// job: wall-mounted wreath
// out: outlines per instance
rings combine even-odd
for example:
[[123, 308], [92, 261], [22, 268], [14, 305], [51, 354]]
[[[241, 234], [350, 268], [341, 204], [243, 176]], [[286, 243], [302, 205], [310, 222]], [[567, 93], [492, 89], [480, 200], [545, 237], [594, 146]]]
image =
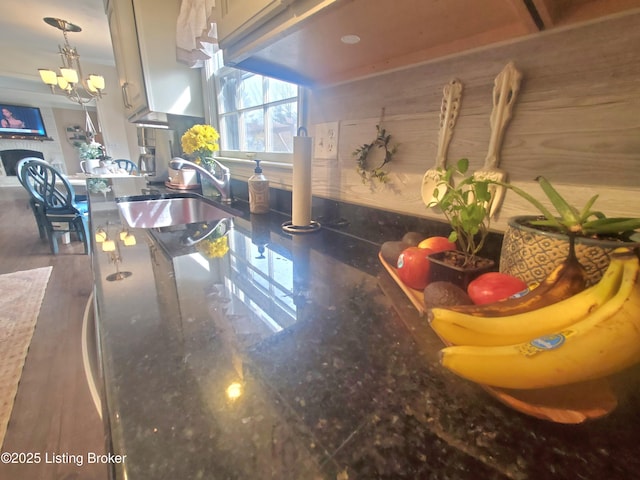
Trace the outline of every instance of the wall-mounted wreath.
[[[377, 179], [380, 183], [388, 183], [390, 180], [387, 172], [383, 170], [384, 166], [392, 161], [393, 156], [397, 150], [397, 145], [390, 145], [391, 134], [387, 134], [386, 130], [379, 125], [376, 125], [377, 135], [373, 142], [368, 144], [364, 144], [352, 153], [356, 157], [357, 163], [357, 170], [361, 178], [363, 183], [370, 182]], [[384, 149], [384, 156], [382, 162], [379, 166], [373, 168], [369, 168], [367, 160], [370, 153], [375, 148]]]

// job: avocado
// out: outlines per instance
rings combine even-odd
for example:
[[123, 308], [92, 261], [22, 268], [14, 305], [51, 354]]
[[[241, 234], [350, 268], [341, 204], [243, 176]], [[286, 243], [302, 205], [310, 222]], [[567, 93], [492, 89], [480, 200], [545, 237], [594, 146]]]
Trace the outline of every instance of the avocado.
[[402, 241], [410, 245], [411, 246], [417, 246], [420, 242], [426, 238], [426, 235], [423, 234], [418, 232], [411, 231], [407, 233], [402, 237]]
[[412, 245], [402, 241], [387, 241], [382, 244], [380, 252], [384, 260], [388, 263], [393, 267], [396, 267], [398, 257], [404, 250]]
[[443, 281], [436, 281], [427, 285], [424, 290], [424, 298], [425, 306], [429, 308], [436, 307], [443, 307], [457, 305], [469, 305], [473, 303], [469, 296], [463, 289], [452, 283]]

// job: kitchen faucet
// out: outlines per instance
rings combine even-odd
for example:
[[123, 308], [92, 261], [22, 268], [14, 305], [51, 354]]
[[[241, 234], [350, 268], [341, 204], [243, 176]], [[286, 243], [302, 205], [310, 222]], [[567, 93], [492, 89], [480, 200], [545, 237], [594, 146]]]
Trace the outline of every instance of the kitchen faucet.
[[186, 167], [192, 168], [198, 171], [202, 175], [206, 176], [210, 180], [221, 195], [221, 201], [224, 203], [232, 203], [231, 185], [230, 181], [231, 177], [229, 168], [223, 165], [218, 160], [212, 159], [216, 169], [220, 169], [221, 177], [216, 176], [216, 174], [211, 172], [202, 166], [190, 161], [184, 159], [180, 157], [174, 157], [169, 163], [169, 167], [175, 170], [180, 170]]

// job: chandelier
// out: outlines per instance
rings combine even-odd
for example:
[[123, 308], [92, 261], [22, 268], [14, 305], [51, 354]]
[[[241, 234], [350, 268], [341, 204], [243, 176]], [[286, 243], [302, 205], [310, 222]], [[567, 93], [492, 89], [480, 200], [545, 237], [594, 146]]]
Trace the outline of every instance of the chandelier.
[[133, 272], [125, 271], [121, 271], [119, 266], [122, 260], [118, 238], [124, 246], [129, 247], [137, 245], [136, 238], [123, 224], [116, 240], [110, 233], [110, 226], [115, 225], [107, 221], [106, 229], [99, 225], [95, 232], [94, 239], [97, 244], [101, 244], [102, 251], [109, 255], [109, 262], [115, 264], [116, 268], [116, 272], [107, 276], [106, 279], [109, 281], [119, 281], [131, 276]]
[[56, 94], [58, 89], [66, 95], [72, 101], [83, 105], [90, 102], [95, 98], [101, 98], [105, 83], [104, 76], [93, 74], [84, 77], [79, 59], [80, 57], [75, 47], [70, 46], [67, 36], [67, 32], [80, 32], [82, 28], [65, 20], [51, 17], [45, 17], [44, 22], [62, 31], [64, 38], [64, 45], [58, 47], [62, 63], [59, 74], [49, 69], [39, 69], [40, 76], [43, 82], [51, 87], [52, 93]]

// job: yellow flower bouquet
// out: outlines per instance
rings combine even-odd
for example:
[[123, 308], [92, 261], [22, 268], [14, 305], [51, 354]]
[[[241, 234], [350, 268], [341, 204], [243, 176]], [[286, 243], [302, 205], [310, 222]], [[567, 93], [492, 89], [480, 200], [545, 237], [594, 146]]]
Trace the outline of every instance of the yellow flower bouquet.
[[227, 235], [212, 239], [206, 239], [198, 243], [196, 249], [201, 253], [208, 258], [220, 258], [225, 256], [229, 250]]
[[227, 234], [230, 228], [230, 221], [227, 219], [223, 219], [216, 224], [204, 223], [198, 225], [191, 235], [191, 239], [196, 239], [196, 250], [208, 258], [220, 258], [225, 256], [229, 250], [229, 247]]
[[181, 144], [183, 152], [194, 157], [194, 162], [206, 166], [210, 165], [207, 159], [211, 157], [214, 151], [218, 151], [219, 147], [218, 140], [220, 136], [216, 129], [210, 125], [198, 125], [193, 126], [185, 132], [181, 138]]

